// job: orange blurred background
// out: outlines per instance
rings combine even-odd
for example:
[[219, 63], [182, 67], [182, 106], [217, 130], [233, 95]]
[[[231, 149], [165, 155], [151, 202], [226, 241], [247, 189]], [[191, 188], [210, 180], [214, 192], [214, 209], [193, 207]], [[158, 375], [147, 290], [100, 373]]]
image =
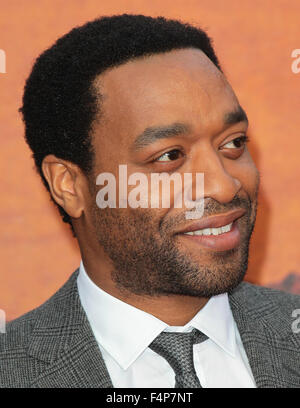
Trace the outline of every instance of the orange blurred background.
[[6, 73], [0, 73], [0, 133], [1, 137], [0, 168], [1, 185], [0, 308], [4, 310], [8, 321], [41, 304], [60, 287], [79, 264], [80, 256], [76, 241], [60, 218], [34, 169], [30, 151], [23, 139], [24, 130], [19, 112], [24, 84], [36, 57], [59, 37], [75, 26], [103, 15], [130, 13], [169, 17], [181, 19], [204, 28], [214, 40], [215, 49], [227, 76], [250, 119], [250, 150], [261, 174], [261, 184], [257, 222], [250, 249], [250, 262], [246, 280], [268, 286], [276, 285], [288, 276], [289, 282], [299, 279], [300, 269], [300, 219], [298, 215], [300, 194], [299, 172], [300, 128], [300, 73], [292, 73], [292, 50], [300, 48], [300, 0], [294, 0], [173, 0], [12, 0], [8, 1], [2, 0], [0, 4], [0, 48], [6, 52]]

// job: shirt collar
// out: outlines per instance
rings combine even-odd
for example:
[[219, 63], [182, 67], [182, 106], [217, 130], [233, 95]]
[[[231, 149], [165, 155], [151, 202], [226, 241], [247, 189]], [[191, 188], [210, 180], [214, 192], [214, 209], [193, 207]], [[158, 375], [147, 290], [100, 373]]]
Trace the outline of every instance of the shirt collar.
[[164, 322], [152, 315], [122, 301], [106, 292], [96, 285], [89, 277], [86, 272], [82, 262], [81, 262], [77, 282], [80, 299], [94, 334], [97, 341], [115, 360], [123, 369], [127, 369], [162, 331], [187, 331], [194, 327], [205, 333], [208, 337], [230, 355], [235, 356], [236, 346], [233, 318], [228, 300], [227, 293], [212, 297], [200, 311], [184, 326], [169, 326]]

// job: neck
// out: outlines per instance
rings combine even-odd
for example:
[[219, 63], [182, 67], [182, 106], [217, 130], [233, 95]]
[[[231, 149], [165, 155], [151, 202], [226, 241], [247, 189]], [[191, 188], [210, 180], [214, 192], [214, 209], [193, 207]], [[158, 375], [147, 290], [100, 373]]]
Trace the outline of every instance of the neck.
[[208, 302], [209, 298], [204, 298], [191, 296], [175, 295], [174, 294], [168, 295], [153, 296], [145, 295], [137, 295], [125, 289], [120, 289], [111, 278], [111, 267], [102, 263], [100, 265], [83, 257], [83, 261], [86, 272], [91, 280], [100, 288], [109, 294], [128, 304], [133, 306], [156, 317], [170, 326], [183, 326], [189, 322], [197, 313]]

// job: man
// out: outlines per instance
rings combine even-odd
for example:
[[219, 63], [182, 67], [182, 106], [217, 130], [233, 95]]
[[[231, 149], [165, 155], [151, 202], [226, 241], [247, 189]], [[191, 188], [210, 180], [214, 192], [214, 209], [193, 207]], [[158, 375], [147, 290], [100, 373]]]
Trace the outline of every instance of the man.
[[[27, 81], [21, 110], [24, 118], [27, 142], [32, 150], [37, 169], [66, 222], [70, 224], [80, 246], [82, 263], [62, 288], [43, 305], [8, 324], [6, 334], [1, 336], [0, 382], [2, 387], [164, 387], [189, 388], [214, 387], [299, 387], [299, 334], [292, 330], [292, 312], [300, 306], [299, 297], [242, 282], [247, 269], [248, 247], [255, 220], [259, 175], [247, 149], [247, 116], [222, 72], [209, 38], [202, 30], [177, 21], [132, 15], [101, 18], [72, 30], [38, 58]], [[187, 174], [204, 174], [203, 215], [187, 217], [193, 210], [175, 205], [176, 190], [169, 194], [170, 206], [162, 205], [163, 196], [157, 206], [146, 205], [141, 196], [150, 189], [152, 175], [176, 174], [183, 180]], [[127, 178], [140, 176], [139, 205], [127, 205], [136, 185], [119, 181], [121, 167], [126, 166]], [[117, 181], [100, 197], [99, 192], [105, 184], [103, 175]], [[192, 186], [191, 197], [195, 198], [197, 186]], [[157, 194], [150, 190], [151, 199]]]

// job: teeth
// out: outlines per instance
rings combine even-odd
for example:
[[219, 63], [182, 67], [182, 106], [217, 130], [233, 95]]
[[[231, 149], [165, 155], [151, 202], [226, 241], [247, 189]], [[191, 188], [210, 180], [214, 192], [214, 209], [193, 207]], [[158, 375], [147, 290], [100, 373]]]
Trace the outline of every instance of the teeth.
[[230, 231], [231, 227], [230, 223], [229, 225], [228, 225], [221, 227], [222, 231], [222, 232], [226, 232]]
[[219, 235], [230, 231], [232, 226], [232, 223], [231, 223], [224, 226], [217, 228], [207, 228], [195, 231], [190, 232], [186, 232], [185, 234], [190, 235], [198, 235], [196, 236], [203, 235]]

